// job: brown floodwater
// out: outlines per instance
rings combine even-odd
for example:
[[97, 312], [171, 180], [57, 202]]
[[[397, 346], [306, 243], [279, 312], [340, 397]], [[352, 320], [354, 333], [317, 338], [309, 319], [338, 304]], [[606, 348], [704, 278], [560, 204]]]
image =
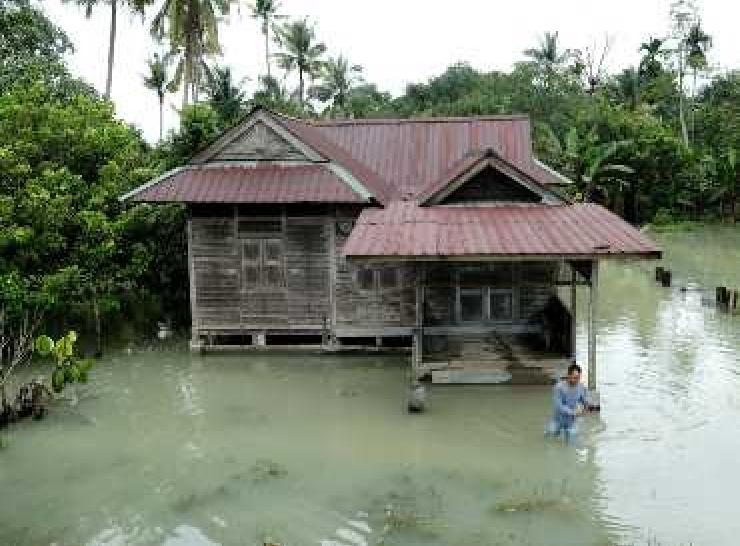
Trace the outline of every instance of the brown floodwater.
[[[91, 382], [56, 405], [45, 421], [24, 423], [2, 432], [6, 447], [0, 450], [0, 546], [201, 546], [262, 545], [265, 541], [285, 545], [538, 545], [558, 546], [661, 545], [734, 546], [740, 534], [736, 492], [740, 489], [740, 316], [730, 316], [711, 305], [717, 283], [740, 288], [740, 228], [708, 227], [696, 231], [656, 235], [666, 250], [665, 264], [674, 271], [674, 288], [657, 287], [650, 264], [604, 265], [598, 330], [599, 378], [602, 412], [582, 418], [580, 442], [573, 447], [543, 438], [543, 428], [550, 411], [550, 388], [509, 386], [433, 386], [427, 413], [409, 416], [403, 408], [408, 358], [381, 356], [310, 356], [254, 354], [194, 356], [183, 350], [153, 350], [108, 356], [92, 373]], [[585, 356], [585, 322], [579, 319], [579, 359]]]

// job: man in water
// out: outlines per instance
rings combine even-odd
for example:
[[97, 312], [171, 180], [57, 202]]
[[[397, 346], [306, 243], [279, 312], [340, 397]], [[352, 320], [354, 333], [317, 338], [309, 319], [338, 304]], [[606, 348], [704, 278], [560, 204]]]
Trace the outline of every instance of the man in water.
[[548, 435], [558, 436], [562, 433], [566, 441], [571, 440], [577, 432], [576, 417], [581, 415], [587, 407], [586, 390], [580, 382], [581, 376], [581, 367], [574, 363], [567, 368], [567, 376], [556, 383], [553, 389], [553, 417], [547, 429]]

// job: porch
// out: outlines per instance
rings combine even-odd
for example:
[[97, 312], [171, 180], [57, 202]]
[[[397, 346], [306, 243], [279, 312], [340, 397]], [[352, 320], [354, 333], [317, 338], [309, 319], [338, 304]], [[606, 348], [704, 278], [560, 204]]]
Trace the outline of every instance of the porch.
[[482, 383], [549, 384], [563, 375], [568, 365], [574, 361], [576, 298], [578, 285], [589, 287], [589, 384], [595, 384], [595, 340], [592, 334], [598, 282], [598, 261], [574, 262], [564, 260], [534, 261], [489, 260], [484, 262], [417, 262], [416, 289], [417, 314], [412, 343], [412, 381], [431, 381], [435, 383]]

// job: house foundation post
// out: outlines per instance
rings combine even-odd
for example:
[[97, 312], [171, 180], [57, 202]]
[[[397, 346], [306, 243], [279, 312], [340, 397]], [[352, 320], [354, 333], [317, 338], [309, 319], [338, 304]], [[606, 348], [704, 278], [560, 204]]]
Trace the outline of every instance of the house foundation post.
[[424, 270], [421, 264], [417, 269], [416, 273], [415, 308], [416, 312], [412, 351], [411, 374], [411, 378], [409, 386], [408, 403], [407, 407], [409, 412], [420, 412], [425, 409], [426, 401], [426, 388], [419, 380], [423, 354], [423, 321], [424, 295]]
[[577, 336], [577, 272], [571, 263], [571, 282], [570, 305], [571, 318], [570, 329], [570, 348], [571, 358], [574, 363], [576, 360]]
[[590, 409], [595, 410], [600, 409], [600, 397], [597, 387], [596, 344], [596, 328], [595, 321], [597, 313], [598, 303], [599, 273], [599, 261], [594, 259], [591, 263], [591, 274], [589, 296], [588, 335], [588, 405]]

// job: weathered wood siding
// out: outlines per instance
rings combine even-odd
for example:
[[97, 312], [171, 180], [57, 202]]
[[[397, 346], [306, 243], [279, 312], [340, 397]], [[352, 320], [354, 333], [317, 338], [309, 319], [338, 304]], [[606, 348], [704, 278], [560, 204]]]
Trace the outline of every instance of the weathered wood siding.
[[369, 266], [348, 262], [341, 254], [358, 211], [351, 208], [328, 208], [314, 211], [288, 208], [227, 208], [195, 211], [190, 221], [190, 243], [194, 330], [202, 332], [252, 332], [256, 331], [321, 332], [325, 324], [337, 336], [371, 336], [409, 332], [415, 323], [417, 267], [427, 269], [424, 310], [425, 326], [461, 325], [461, 291], [481, 288], [482, 306], [487, 309], [490, 295], [496, 290], [511, 296], [512, 316], [503, 320], [493, 319], [491, 311], [481, 322], [519, 324], [541, 324], [543, 310], [555, 292], [556, 264], [527, 262], [502, 264], [376, 265]]
[[335, 235], [336, 309], [335, 324], [337, 329], [368, 329], [368, 335], [381, 334], [380, 328], [413, 327], [415, 318], [415, 269], [411, 266], [372, 266], [368, 267], [348, 262], [342, 255], [342, 249], [348, 237], [348, 233], [340, 228], [351, 219], [340, 215], [336, 220], [340, 226], [335, 225]]
[[[541, 314], [551, 297], [555, 295], [555, 276], [558, 264], [543, 262], [523, 262], [517, 263], [503, 262], [499, 264], [489, 264], [474, 266], [467, 264], [462, 265], [469, 274], [464, 280], [456, 266], [448, 264], [430, 266], [427, 276], [425, 296], [425, 325], [433, 326], [442, 325], [452, 325], [460, 323], [460, 315], [458, 290], [463, 289], [474, 290], [480, 289], [482, 299], [489, 296], [487, 290], [506, 292], [510, 289], [512, 313], [511, 319], [491, 320], [487, 322], [502, 322], [528, 324], [541, 320]], [[511, 268], [510, 275], [502, 277], [493, 272], [502, 267]]]
[[329, 232], [334, 223], [328, 215], [299, 216], [286, 211], [242, 210], [237, 211], [232, 206], [230, 216], [228, 210], [220, 210], [216, 216], [201, 209], [191, 218], [191, 225], [192, 293], [195, 299], [193, 328], [232, 331], [270, 328], [283, 329], [320, 329], [330, 317], [330, 276], [331, 253]]

